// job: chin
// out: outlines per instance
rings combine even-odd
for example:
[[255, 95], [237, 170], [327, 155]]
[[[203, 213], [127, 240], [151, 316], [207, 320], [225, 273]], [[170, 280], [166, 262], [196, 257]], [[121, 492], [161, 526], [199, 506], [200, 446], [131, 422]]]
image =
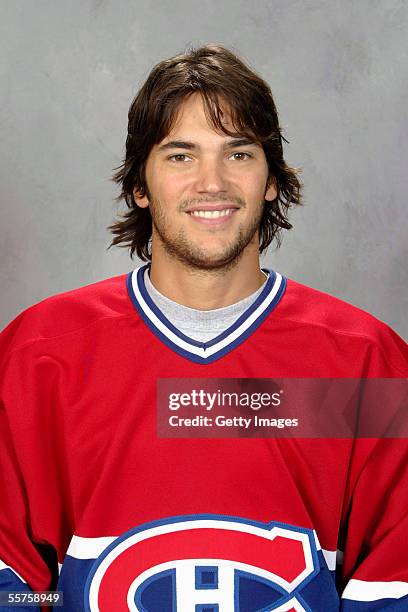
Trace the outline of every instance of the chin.
[[238, 253], [229, 251], [229, 252], [218, 253], [213, 255], [200, 253], [195, 254], [192, 250], [188, 253], [181, 257], [180, 258], [186, 266], [197, 270], [208, 271], [218, 271], [223, 270], [225, 271], [230, 269], [236, 265], [241, 257], [242, 251]]
[[252, 235], [244, 236], [240, 235], [238, 240], [228, 244], [217, 244], [209, 245], [208, 242], [203, 240], [201, 244], [195, 241], [187, 240], [184, 234], [179, 235], [176, 239], [170, 240], [162, 233], [161, 242], [163, 247], [169, 256], [177, 260], [184, 266], [191, 269], [206, 271], [225, 271], [235, 266], [241, 258], [245, 250], [251, 242]]

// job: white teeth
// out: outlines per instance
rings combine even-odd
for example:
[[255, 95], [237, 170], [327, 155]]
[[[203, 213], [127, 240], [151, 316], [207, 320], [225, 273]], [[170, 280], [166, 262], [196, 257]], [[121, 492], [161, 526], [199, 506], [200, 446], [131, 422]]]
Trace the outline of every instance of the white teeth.
[[201, 210], [191, 211], [191, 214], [198, 217], [207, 218], [218, 218], [232, 214], [233, 210], [234, 209], [226, 209], [222, 210], [211, 210], [213, 211]]

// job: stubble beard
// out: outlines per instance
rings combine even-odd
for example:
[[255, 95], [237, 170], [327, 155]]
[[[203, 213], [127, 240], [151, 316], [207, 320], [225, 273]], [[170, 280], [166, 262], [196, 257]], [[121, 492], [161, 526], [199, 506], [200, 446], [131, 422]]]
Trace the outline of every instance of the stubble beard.
[[[158, 200], [150, 198], [150, 209], [153, 227], [159, 238], [164, 249], [169, 256], [175, 258], [185, 267], [193, 271], [224, 273], [237, 265], [245, 249], [253, 240], [259, 229], [263, 213], [264, 202], [260, 202], [258, 214], [247, 227], [239, 226], [237, 234], [231, 243], [221, 252], [211, 254], [203, 248], [188, 239], [184, 231], [180, 230], [176, 236], [170, 236], [166, 229], [167, 222], [163, 207]], [[246, 206], [243, 200], [239, 199], [239, 203], [242, 209]]]

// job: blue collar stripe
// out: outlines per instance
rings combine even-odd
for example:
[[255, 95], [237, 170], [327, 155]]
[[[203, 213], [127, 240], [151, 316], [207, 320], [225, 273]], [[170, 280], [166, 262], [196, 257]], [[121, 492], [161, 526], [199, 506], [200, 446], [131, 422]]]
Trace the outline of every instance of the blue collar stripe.
[[156, 336], [174, 351], [191, 361], [204, 364], [212, 362], [228, 353], [241, 343], [255, 331], [280, 300], [285, 290], [286, 280], [280, 274], [270, 271], [269, 277], [262, 292], [251, 306], [224, 332], [208, 342], [200, 342], [188, 337], [179, 331], [163, 314], [152, 300], [146, 289], [144, 281], [144, 274], [147, 266], [145, 265], [128, 274], [127, 285], [130, 298], [142, 318]]

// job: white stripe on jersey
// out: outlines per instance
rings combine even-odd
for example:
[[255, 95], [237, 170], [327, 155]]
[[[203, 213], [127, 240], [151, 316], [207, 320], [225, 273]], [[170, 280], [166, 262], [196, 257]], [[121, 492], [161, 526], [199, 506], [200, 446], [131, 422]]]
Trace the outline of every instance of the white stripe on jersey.
[[96, 559], [113, 541], [117, 539], [117, 536], [107, 537], [86, 538], [74, 535], [72, 538], [66, 554], [78, 559]]
[[317, 550], [319, 551], [321, 550], [326, 562], [327, 566], [330, 571], [335, 571], [337, 566], [338, 565], [342, 564], [343, 552], [339, 550], [330, 550], [322, 549], [315, 529], [313, 532]]
[[264, 312], [275, 298], [283, 282], [283, 278], [279, 273], [275, 273], [276, 275], [274, 283], [270, 291], [265, 297], [260, 305], [236, 328], [222, 340], [212, 345], [205, 348], [199, 347], [184, 340], [175, 335], [156, 315], [151, 309], [144, 299], [139, 288], [137, 278], [139, 267], [133, 271], [131, 279], [133, 292], [139, 305], [152, 324], [174, 344], [186, 351], [205, 359], [225, 348], [232, 343], [244, 333]]
[[379, 582], [358, 580], [359, 579], [351, 579], [347, 584], [345, 589], [342, 595], [342, 599], [345, 599], [357, 601], [366, 601], [366, 602], [389, 598], [398, 599], [408, 595], [408, 583], [400, 581]]
[[[70, 556], [79, 559], [96, 559], [118, 536], [87, 538], [74, 535], [70, 543], [67, 553]], [[321, 550], [326, 561], [329, 570], [333, 572], [336, 568], [336, 558], [339, 563], [339, 556], [341, 559], [342, 552], [340, 551], [322, 549], [315, 533], [316, 550]]]

